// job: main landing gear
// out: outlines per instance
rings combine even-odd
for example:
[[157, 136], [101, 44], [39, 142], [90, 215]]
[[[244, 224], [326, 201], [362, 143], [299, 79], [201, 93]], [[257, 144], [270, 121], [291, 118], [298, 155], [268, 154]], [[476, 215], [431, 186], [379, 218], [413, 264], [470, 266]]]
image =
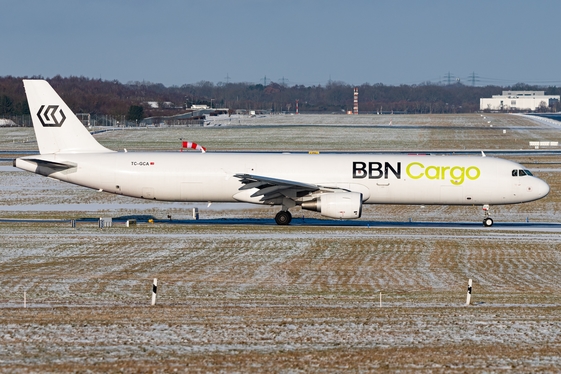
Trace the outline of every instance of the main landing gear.
[[493, 220], [490, 216], [489, 209], [489, 205], [487, 204], [486, 203], [483, 207], [484, 214], [483, 225], [485, 227], [491, 227], [493, 224]]
[[278, 225], [287, 225], [291, 222], [292, 218], [292, 217], [291, 213], [287, 210], [282, 210], [278, 212], [275, 217], [275, 220]]

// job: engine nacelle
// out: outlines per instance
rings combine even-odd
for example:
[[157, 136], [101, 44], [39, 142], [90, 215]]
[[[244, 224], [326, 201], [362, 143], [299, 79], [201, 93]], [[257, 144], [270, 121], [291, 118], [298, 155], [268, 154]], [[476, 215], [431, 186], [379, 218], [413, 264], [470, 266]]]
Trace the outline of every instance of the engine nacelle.
[[323, 193], [315, 200], [302, 203], [301, 207], [304, 209], [316, 211], [320, 212], [322, 216], [339, 219], [356, 219], [361, 217], [362, 209], [362, 194], [355, 192], [335, 192], [333, 193]]

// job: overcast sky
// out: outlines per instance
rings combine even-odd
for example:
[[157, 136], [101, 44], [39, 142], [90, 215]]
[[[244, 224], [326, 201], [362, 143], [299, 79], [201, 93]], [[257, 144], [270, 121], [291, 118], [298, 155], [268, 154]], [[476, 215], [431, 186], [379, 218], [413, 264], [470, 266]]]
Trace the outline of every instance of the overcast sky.
[[561, 0], [430, 0], [362, 0], [342, 1], [320, 0], [206, 0], [190, 1], [168, 0], [157, 1], [133, 0], [0, 0], [0, 76], [81, 76], [126, 82], [144, 80], [169, 86], [202, 81], [263, 83], [273, 81], [286, 84], [325, 85], [330, 79], [356, 85], [380, 83], [391, 85], [448, 82], [448, 75], [467, 84], [485, 85], [490, 84], [507, 85], [519, 82], [561, 86], [561, 59], [560, 34]]

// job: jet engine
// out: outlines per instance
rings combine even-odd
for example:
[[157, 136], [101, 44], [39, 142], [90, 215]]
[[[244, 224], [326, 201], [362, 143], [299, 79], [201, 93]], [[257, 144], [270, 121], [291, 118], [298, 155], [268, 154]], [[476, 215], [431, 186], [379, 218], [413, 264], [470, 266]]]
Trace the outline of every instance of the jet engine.
[[355, 192], [336, 192], [332, 193], [324, 193], [313, 200], [304, 202], [300, 205], [304, 209], [320, 212], [322, 216], [338, 219], [356, 219], [361, 217], [362, 209], [362, 194]]

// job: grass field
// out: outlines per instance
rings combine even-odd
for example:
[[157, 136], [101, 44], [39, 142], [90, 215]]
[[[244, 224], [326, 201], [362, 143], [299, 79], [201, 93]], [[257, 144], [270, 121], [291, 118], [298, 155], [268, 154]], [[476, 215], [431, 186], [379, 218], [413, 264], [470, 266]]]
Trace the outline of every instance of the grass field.
[[[223, 127], [214, 122], [209, 127], [144, 128], [105, 132], [95, 136], [106, 147], [117, 150], [180, 150], [182, 139], [197, 142], [211, 150], [258, 150], [303, 151], [315, 150], [345, 151], [408, 150], [432, 150], [451, 149], [462, 150], [529, 149], [529, 141], [558, 140], [559, 126], [541, 124], [522, 116], [502, 114], [464, 114], [460, 115], [367, 115], [361, 116], [325, 115], [274, 116], [262, 118], [243, 117], [238, 120], [234, 119], [228, 127], [228, 120], [218, 121]], [[0, 149], [8, 150], [29, 149], [36, 146], [32, 129], [12, 128], [1, 128]]]
[[[192, 204], [155, 204], [92, 191], [11, 169], [6, 161], [0, 165], [0, 221], [0, 372], [315, 372], [368, 371], [437, 372], [555, 372], [561, 370], [561, 237], [558, 231], [494, 227], [490, 229], [467, 225], [371, 227], [305, 224], [282, 227], [273, 224], [274, 208], [221, 206], [201, 209], [203, 219], [225, 219], [225, 223], [189, 224]], [[116, 131], [98, 135], [99, 141], [111, 148], [176, 150], [181, 138], [193, 140], [212, 149], [251, 150], [339, 150], [480, 149], [479, 142], [494, 144], [482, 149], [528, 149], [528, 140], [558, 140], [559, 128], [516, 116], [475, 114], [456, 116], [295, 116], [244, 119], [230, 126]], [[492, 208], [495, 222], [559, 222], [560, 162], [552, 155], [515, 156], [552, 186], [550, 196], [534, 203]], [[364, 222], [481, 222], [481, 207], [441, 207], [369, 206], [364, 212]], [[36, 148], [30, 129], [0, 129], [0, 150], [16, 152]], [[156, 223], [142, 222], [128, 229], [121, 222], [101, 231], [93, 218], [132, 215], [156, 217]], [[158, 303], [150, 307], [152, 278], [158, 278]], [[465, 306], [468, 278], [473, 279], [472, 306]], [[12, 218], [65, 220], [58, 222], [17, 222]], [[259, 225], [228, 220], [248, 217], [260, 219]], [[66, 219], [93, 219], [80, 221], [74, 229]], [[316, 219], [320, 216], [306, 212], [306, 219]]]

